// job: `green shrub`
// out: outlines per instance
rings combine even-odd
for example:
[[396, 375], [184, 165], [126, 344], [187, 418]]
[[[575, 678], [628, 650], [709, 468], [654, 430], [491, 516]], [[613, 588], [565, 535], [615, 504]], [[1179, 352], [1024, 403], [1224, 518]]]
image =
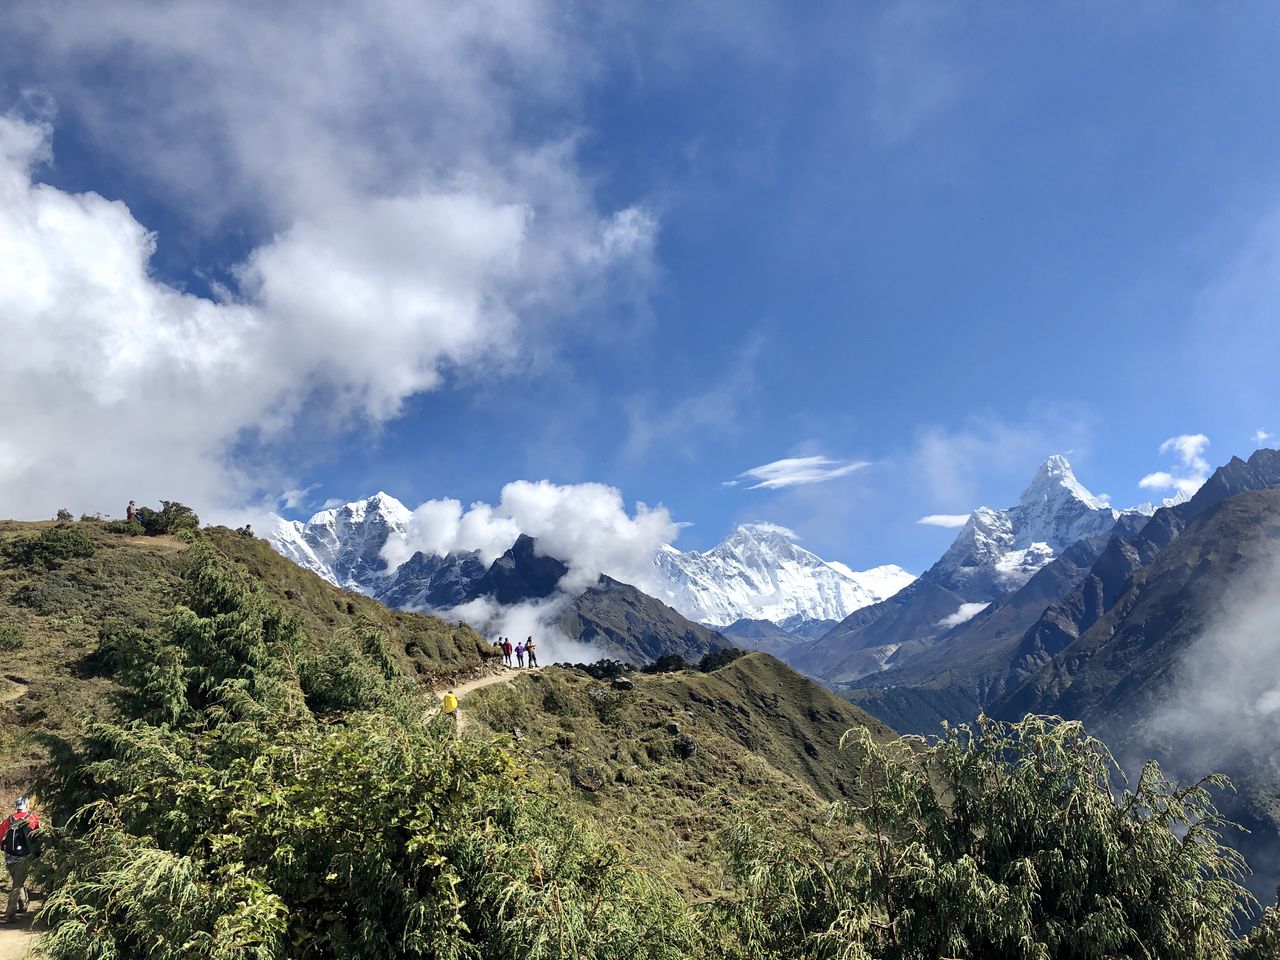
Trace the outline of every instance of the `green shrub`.
[[20, 628], [13, 624], [0, 625], [0, 652], [8, 652], [21, 648], [25, 640], [24, 635]]
[[74, 520], [73, 514], [67, 508], [61, 508], [57, 511], [54, 519], [58, 522], [70, 522]]
[[16, 605], [28, 608], [43, 616], [52, 616], [68, 612], [78, 607], [84, 598], [84, 591], [80, 584], [63, 571], [56, 570], [47, 573], [21, 586], [13, 595], [13, 601]]
[[5, 556], [12, 563], [34, 569], [55, 570], [68, 560], [93, 556], [96, 546], [88, 536], [68, 525], [61, 524], [44, 530], [38, 536], [17, 538], [5, 544], [3, 550]]
[[744, 656], [745, 652], [739, 649], [730, 647], [711, 652], [703, 656], [697, 665], [697, 669], [704, 673], [709, 673], [722, 667], [726, 666]]
[[652, 674], [681, 671], [689, 669], [693, 666], [681, 656], [677, 654], [667, 654], [658, 658], [653, 662], [641, 668], [643, 673]]
[[195, 532], [199, 530], [199, 518], [192, 509], [180, 503], [161, 500], [160, 511], [147, 507], [142, 507], [137, 510], [137, 517], [147, 536], [176, 535], [186, 531]]
[[574, 665], [574, 669], [580, 671], [597, 680], [609, 680], [635, 670], [633, 666], [622, 661], [610, 659], [602, 659], [589, 664], [579, 663]]
[[132, 537], [143, 535], [146, 531], [142, 524], [138, 521], [118, 520], [107, 522], [104, 528], [109, 532]]
[[1218, 813], [1207, 790], [1227, 785], [1220, 776], [1187, 786], [1168, 781], [1151, 762], [1130, 791], [1117, 783], [1119, 772], [1104, 744], [1086, 735], [1079, 723], [1030, 716], [1018, 724], [979, 723], [950, 730], [935, 744], [916, 737], [878, 745], [865, 728], [849, 735], [866, 802], [837, 805], [837, 823], [849, 829], [840, 843], [781, 835], [766, 822], [736, 822], [729, 831], [738, 892], [713, 909], [735, 941], [733, 955], [742, 958], [896, 960], [948, 957], [1011, 960], [1105, 957], [1146, 957], [1164, 960], [1230, 960], [1240, 954], [1234, 928], [1254, 903], [1239, 881], [1246, 869], [1240, 856], [1220, 841], [1227, 824]]

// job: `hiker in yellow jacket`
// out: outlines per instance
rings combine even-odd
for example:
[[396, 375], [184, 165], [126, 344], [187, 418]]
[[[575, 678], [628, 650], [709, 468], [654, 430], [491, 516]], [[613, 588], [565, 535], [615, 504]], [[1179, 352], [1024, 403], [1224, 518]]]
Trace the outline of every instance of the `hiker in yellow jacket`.
[[448, 691], [443, 698], [442, 705], [442, 711], [446, 716], [450, 716], [456, 725], [458, 721], [458, 701], [454, 691]]

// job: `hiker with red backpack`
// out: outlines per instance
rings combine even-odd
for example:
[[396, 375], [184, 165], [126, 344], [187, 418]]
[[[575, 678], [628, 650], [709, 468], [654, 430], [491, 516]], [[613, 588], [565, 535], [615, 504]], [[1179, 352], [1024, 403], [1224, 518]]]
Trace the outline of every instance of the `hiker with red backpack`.
[[3, 923], [14, 923], [17, 913], [25, 913], [30, 899], [25, 886], [30, 867], [30, 858], [38, 853], [40, 824], [38, 816], [29, 809], [29, 799], [22, 795], [15, 803], [15, 811], [0, 824], [0, 847], [4, 850], [6, 866], [11, 879], [7, 910], [3, 918]]

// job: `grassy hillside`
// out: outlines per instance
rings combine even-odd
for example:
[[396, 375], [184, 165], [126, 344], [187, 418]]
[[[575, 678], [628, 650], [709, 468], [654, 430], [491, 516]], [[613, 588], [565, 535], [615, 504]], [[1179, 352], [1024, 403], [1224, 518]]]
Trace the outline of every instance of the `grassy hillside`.
[[[325, 585], [252, 541], [219, 529], [192, 535], [196, 541], [131, 538], [90, 523], [4, 527], [0, 635], [10, 657], [11, 733], [65, 729], [41, 778], [40, 810], [54, 827], [35, 866], [50, 929], [40, 945], [53, 960], [146, 956], [161, 960], [324, 960], [414, 957], [466, 960], [818, 960], [835, 956], [913, 960], [925, 957], [1130, 956], [1144, 943], [1169, 960], [1264, 960], [1275, 938], [1240, 952], [1229, 928], [1244, 898], [1229, 878], [1233, 857], [1207, 834], [1187, 845], [1173, 829], [1215, 819], [1202, 797], [1150, 776], [1132, 804], [1115, 805], [1105, 774], [1106, 753], [1076, 727], [1040, 722], [955, 731], [939, 746], [897, 741], [884, 726], [763, 654], [745, 656], [714, 671], [594, 680], [585, 671], [552, 668], [489, 687], [463, 704], [470, 723], [460, 737], [419, 681], [485, 671], [492, 651], [469, 628], [388, 610]], [[75, 721], [86, 713], [114, 714], [84, 730]], [[26, 756], [10, 751], [9, 775]]]
[[[112, 708], [114, 645], [131, 630], [157, 634], [172, 612], [181, 578], [189, 563], [189, 545], [171, 537], [130, 536], [111, 532], [100, 522], [30, 523], [0, 522], [0, 716], [0, 782], [20, 780], [35, 748], [23, 734], [35, 730], [62, 731], [86, 716], [102, 716]], [[306, 635], [318, 645], [367, 621], [385, 630], [392, 652], [406, 672], [428, 679], [446, 679], [475, 671], [493, 654], [487, 642], [468, 627], [445, 624], [435, 618], [391, 611], [369, 598], [341, 591], [279, 556], [262, 541], [243, 537], [225, 528], [210, 528], [204, 534], [220, 553], [254, 577], [267, 593], [301, 621]], [[69, 556], [14, 558], [23, 546], [35, 543], [71, 543]]]
[[691, 670], [669, 675], [629, 675], [633, 689], [623, 689], [573, 670], [554, 668], [479, 692], [468, 704], [468, 715], [494, 732], [513, 735], [519, 754], [544, 766], [558, 789], [609, 830], [613, 838], [665, 870], [675, 884], [700, 896], [709, 893], [714, 883], [715, 833], [753, 810], [769, 808], [798, 825], [821, 816], [831, 801], [859, 797], [858, 772], [849, 755], [840, 750], [840, 738], [851, 728], [867, 727], [878, 741], [893, 737], [888, 727], [765, 654], [755, 652], [709, 674]]

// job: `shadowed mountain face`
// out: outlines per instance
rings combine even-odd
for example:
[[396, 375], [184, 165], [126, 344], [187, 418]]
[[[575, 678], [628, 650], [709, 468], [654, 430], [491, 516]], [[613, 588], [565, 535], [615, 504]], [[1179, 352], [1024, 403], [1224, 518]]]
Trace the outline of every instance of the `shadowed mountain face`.
[[627, 584], [602, 576], [597, 584], [576, 598], [560, 619], [560, 625], [566, 634], [599, 650], [602, 655], [638, 664], [649, 663], [668, 653], [678, 655], [691, 662], [697, 662], [704, 654], [733, 645], [723, 635], [686, 618], [670, 607]]
[[1031, 578], [1079, 540], [1107, 534], [1122, 515], [1100, 501], [1078, 482], [1065, 458], [1055, 456], [1045, 460], [1015, 506], [1002, 511], [979, 507], [971, 516], [944, 555], [913, 584], [885, 601], [856, 611], [812, 645], [792, 651], [788, 661], [805, 672], [833, 682], [852, 681], [923, 653], [940, 637], [983, 610], [986, 605], [1017, 592]]
[[568, 570], [567, 565], [555, 558], [537, 554], [535, 539], [522, 534], [512, 547], [494, 562], [483, 576], [470, 586], [468, 598], [491, 597], [499, 604], [508, 605], [549, 597], [555, 592], [560, 581]]
[[1124, 594], [1131, 579], [1175, 540], [1186, 525], [1236, 492], [1280, 486], [1280, 453], [1260, 449], [1247, 462], [1236, 458], [1218, 470], [1190, 501], [1158, 511], [1149, 519], [1130, 513], [1122, 516], [1110, 534], [1079, 541], [1036, 574], [1019, 591], [998, 600], [963, 625], [955, 627], [919, 652], [909, 644], [896, 653], [883, 672], [857, 678], [846, 693], [855, 701], [905, 732], [935, 733], [939, 721], [966, 722], [1027, 679], [1099, 621]]
[[1244, 852], [1259, 874], [1254, 891], [1269, 896], [1280, 877], [1280, 762], [1275, 745], [1280, 742], [1280, 562], [1280, 489], [1242, 493], [1206, 509], [1182, 534], [1129, 578], [1104, 614], [1021, 684], [989, 707], [993, 717], [1019, 718], [1028, 712], [1057, 714], [1078, 719], [1107, 741], [1129, 770], [1150, 756], [1184, 780], [1219, 770], [1232, 777], [1238, 793], [1220, 799], [1230, 815], [1253, 829], [1252, 836], [1228, 838]]
[[398, 568], [392, 578], [378, 587], [374, 594], [375, 598], [393, 608], [405, 610], [447, 609], [462, 603], [471, 598], [475, 584], [484, 578], [488, 570], [478, 552], [444, 555], [430, 555], [418, 552]]

